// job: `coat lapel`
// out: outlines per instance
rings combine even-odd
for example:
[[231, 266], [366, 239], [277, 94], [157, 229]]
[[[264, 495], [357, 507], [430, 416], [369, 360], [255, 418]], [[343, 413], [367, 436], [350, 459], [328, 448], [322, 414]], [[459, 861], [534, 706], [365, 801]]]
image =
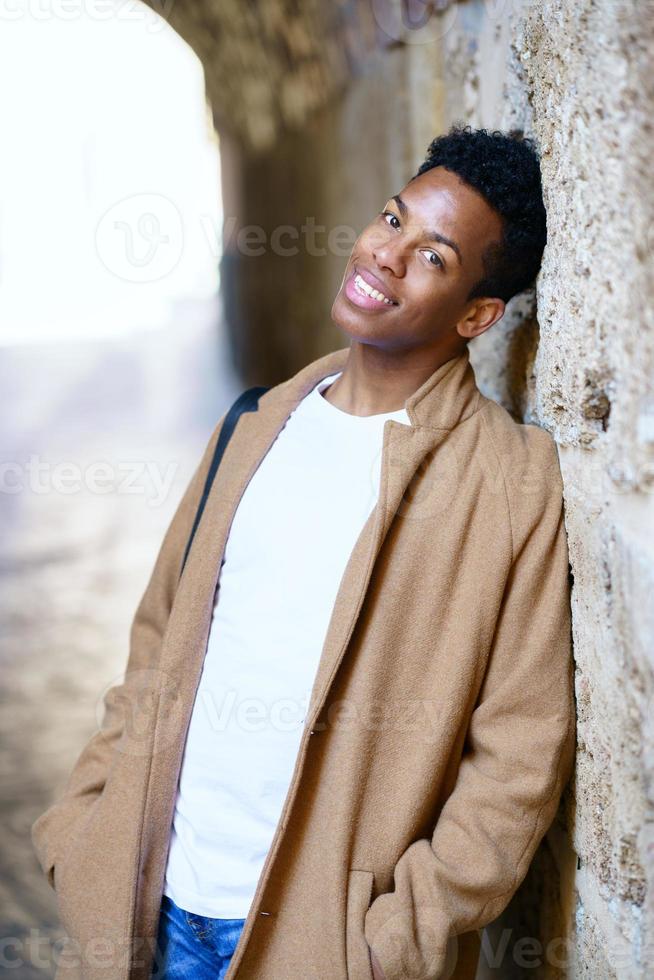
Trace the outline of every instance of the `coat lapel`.
[[483, 398], [476, 385], [474, 373], [466, 350], [463, 354], [441, 365], [405, 403], [411, 426], [392, 420], [385, 422], [379, 498], [354, 546], [340, 583], [311, 693], [307, 722], [310, 727], [316, 723], [334, 677], [342, 661], [364, 600], [374, 565], [392, 521], [398, 512], [408, 514], [412, 505], [409, 490], [411, 482], [427, 457], [445, 441], [453, 428], [476, 411]]

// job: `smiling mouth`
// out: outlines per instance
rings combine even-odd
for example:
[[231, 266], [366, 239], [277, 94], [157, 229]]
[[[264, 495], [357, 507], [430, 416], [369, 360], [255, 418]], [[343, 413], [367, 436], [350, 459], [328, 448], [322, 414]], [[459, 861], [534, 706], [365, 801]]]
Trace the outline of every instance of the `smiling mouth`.
[[360, 273], [356, 272], [353, 278], [354, 286], [359, 293], [386, 305], [398, 305], [397, 302], [388, 297], [371, 285], [362, 277]]

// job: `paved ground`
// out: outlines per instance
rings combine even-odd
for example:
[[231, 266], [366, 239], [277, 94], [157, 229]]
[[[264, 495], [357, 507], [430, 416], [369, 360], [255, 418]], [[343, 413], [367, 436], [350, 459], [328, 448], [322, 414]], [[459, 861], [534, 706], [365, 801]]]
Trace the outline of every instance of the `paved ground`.
[[[216, 422], [241, 387], [227, 368], [223, 336], [212, 304], [182, 308], [173, 329], [111, 344], [107, 342], [7, 349], [0, 360], [3, 409], [0, 425], [0, 532], [2, 543], [0, 559], [0, 766], [3, 778], [0, 893], [2, 925], [0, 936], [0, 976], [29, 980], [54, 976], [58, 929], [54, 896], [44, 879], [31, 846], [29, 827], [61, 791], [79, 752], [96, 727], [96, 709], [100, 695], [124, 670], [130, 621], [148, 577], [166, 527]], [[109, 466], [102, 472], [91, 467], [101, 461]]]

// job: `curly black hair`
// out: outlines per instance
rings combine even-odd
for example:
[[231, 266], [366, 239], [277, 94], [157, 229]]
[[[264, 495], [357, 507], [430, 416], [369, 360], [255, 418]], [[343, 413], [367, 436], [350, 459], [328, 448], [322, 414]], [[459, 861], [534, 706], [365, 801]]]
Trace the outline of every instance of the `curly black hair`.
[[445, 134], [434, 139], [429, 145], [426, 158], [412, 179], [437, 166], [443, 166], [481, 194], [503, 219], [504, 229], [501, 243], [489, 246], [483, 256], [485, 275], [471, 290], [468, 299], [485, 296], [500, 298], [505, 302], [532, 285], [539, 271], [546, 240], [546, 213], [543, 201], [539, 158], [533, 141], [516, 129], [507, 133], [475, 129], [458, 122]]

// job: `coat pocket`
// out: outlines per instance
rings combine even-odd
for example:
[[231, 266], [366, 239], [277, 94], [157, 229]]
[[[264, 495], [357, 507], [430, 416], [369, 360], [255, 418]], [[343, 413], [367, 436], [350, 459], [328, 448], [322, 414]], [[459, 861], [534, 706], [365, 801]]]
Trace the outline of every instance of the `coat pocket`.
[[[86, 809], [82, 814], [76, 813], [74, 822], [65, 829], [69, 839], [62, 850], [55, 848], [53, 863], [47, 868], [48, 879], [56, 894], [58, 889], [62, 871], [65, 863], [78, 845], [82, 832], [91, 819], [102, 796], [100, 792], [88, 805]], [[61, 812], [58, 816], [61, 824]], [[61, 803], [55, 805], [59, 807]]]
[[364, 923], [365, 915], [369, 907], [373, 888], [374, 876], [372, 871], [356, 869], [350, 869], [348, 877], [346, 923], [346, 950], [347, 976], [348, 980], [373, 980], [369, 949], [364, 932]]

